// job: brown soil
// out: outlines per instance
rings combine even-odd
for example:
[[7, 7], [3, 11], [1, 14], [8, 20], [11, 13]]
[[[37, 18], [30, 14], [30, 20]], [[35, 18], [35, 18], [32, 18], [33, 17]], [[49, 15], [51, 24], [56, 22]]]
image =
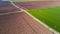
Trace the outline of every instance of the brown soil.
[[42, 25], [40, 24], [31, 17], [25, 13], [24, 12], [20, 12], [22, 13], [8, 15], [4, 15], [0, 16], [0, 34], [52, 34], [52, 32], [50, 31]]
[[16, 2], [15, 4], [20, 7], [20, 6], [25, 8], [26, 9], [33, 9], [44, 8], [53, 7], [60, 6], [60, 1], [34, 1], [30, 2]]
[[18, 11], [18, 9], [12, 5], [9, 1], [5, 2], [7, 1], [4, 2], [4, 1], [1, 2], [0, 0], [0, 13], [10, 12], [14, 11], [12, 12]]

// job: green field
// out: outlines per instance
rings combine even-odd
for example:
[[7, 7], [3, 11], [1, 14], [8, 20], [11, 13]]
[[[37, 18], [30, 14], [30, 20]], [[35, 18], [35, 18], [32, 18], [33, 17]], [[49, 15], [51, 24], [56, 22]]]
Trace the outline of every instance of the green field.
[[57, 31], [60, 32], [60, 7], [55, 7], [53, 8], [48, 8], [40, 9], [28, 10], [29, 13], [34, 16], [38, 19], [46, 24]]

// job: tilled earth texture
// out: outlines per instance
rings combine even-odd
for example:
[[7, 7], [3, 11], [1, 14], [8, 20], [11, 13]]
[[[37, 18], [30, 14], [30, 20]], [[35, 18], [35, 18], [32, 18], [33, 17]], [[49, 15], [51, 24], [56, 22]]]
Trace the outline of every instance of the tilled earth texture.
[[34, 9], [45, 8], [53, 7], [60, 6], [60, 1], [32, 1], [30, 2], [15, 2], [16, 5], [20, 7], [24, 7], [26, 9], [30, 9], [28, 10]]

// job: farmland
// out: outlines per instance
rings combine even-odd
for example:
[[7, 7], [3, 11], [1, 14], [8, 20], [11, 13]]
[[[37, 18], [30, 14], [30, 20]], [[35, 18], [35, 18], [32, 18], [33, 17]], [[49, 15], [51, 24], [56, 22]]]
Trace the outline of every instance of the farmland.
[[[48, 26], [56, 30], [57, 31], [60, 32], [60, 18], [59, 17], [60, 17], [60, 7], [54, 7], [54, 8], [43, 8], [43, 9], [40, 8], [40, 9], [37, 9], [35, 8], [35, 9], [28, 10], [29, 13], [44, 23], [47, 24]], [[46, 7], [55, 6], [55, 5], [59, 5], [59, 3], [56, 2], [56, 3], [55, 2], [46, 3], [47, 4]], [[27, 0], [22, 0], [20, 1], [20, 0], [18, 0], [16, 1], [16, 0], [12, 0], [13, 2], [22, 2], [22, 1], [27, 1]], [[45, 6], [43, 2], [42, 4], [40, 3], [40, 5], [38, 7], [40, 7], [40, 5], [42, 5], [42, 7], [45, 7]], [[23, 7], [26, 7], [23, 5]], [[19, 6], [21, 6], [20, 4]], [[23, 4], [23, 3], [22, 3]], [[51, 3], [51, 4], [50, 3]], [[55, 4], [54, 4], [55, 3]], [[33, 4], [32, 4], [33, 5]], [[43, 4], [43, 5], [42, 4]], [[36, 6], [37, 7], [37, 6]]]
[[[24, 12], [14, 13], [16, 10], [16, 12], [20, 9], [16, 9], [16, 7], [15, 7], [8, 1], [4, 1], [0, 2], [0, 8], [1, 6], [0, 10], [0, 14], [1, 12], [0, 17], [0, 34], [52, 34], [52, 31], [51, 31], [46, 28], [41, 24], [40, 24], [35, 20], [27, 14]], [[19, 5], [20, 5], [20, 4], [19, 3]], [[3, 14], [3, 15], [2, 16], [2, 14]]]
[[[60, 7], [54, 7], [54, 8], [44, 8], [42, 9], [40, 8], [40, 9], [31, 9], [31, 10], [28, 10], [29, 13], [44, 23], [46, 24], [57, 31], [60, 32], [60, 18], [59, 17], [60, 17]], [[51, 5], [53, 6], [54, 5], [55, 6], [55, 5], [59, 5], [59, 3], [56, 2], [56, 3], [54, 2], [53, 4], [52, 2], [48, 3], [48, 4], [46, 3], [47, 4], [47, 7], [49, 6], [50, 7]], [[43, 4], [44, 6], [41, 7], [45, 7], [44, 3]], [[41, 3], [40, 3], [39, 7], [40, 7]], [[52, 4], [49, 3], [52, 3]], [[25, 6], [22, 6], [25, 7]], [[23, 3], [22, 3], [23, 4]], [[54, 3], [55, 3], [55, 4]], [[33, 4], [34, 5], [34, 4]], [[49, 4], [50, 4], [50, 5]], [[37, 6], [36, 7], [37, 7]]]
[[28, 10], [29, 13], [34, 16], [38, 19], [46, 24], [57, 31], [60, 32], [60, 7], [55, 7], [53, 8], [48, 8], [40, 9]]

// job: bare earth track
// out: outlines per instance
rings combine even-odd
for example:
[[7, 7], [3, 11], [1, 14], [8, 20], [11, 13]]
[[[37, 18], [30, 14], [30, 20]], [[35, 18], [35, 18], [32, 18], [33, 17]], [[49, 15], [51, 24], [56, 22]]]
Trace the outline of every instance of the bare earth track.
[[[35, 20], [27, 14], [25, 12], [17, 13], [16, 14], [9, 14], [9, 15], [0, 15], [0, 34], [54, 34], [42, 25], [40, 24]], [[44, 7], [51, 7], [52, 6], [53, 7], [53, 6], [57, 6], [57, 5], [59, 6], [59, 4], [58, 4], [59, 2], [57, 2], [57, 5], [55, 5], [56, 3], [55, 2], [19, 2], [15, 4], [18, 4], [20, 6], [24, 7], [24, 8], [27, 8], [27, 9], [34, 9], [34, 8], [44, 8]], [[8, 5], [10, 8], [8, 9], [8, 11], [7, 11], [7, 9], [4, 9], [4, 8], [0, 8], [1, 10], [0, 10], [1, 13], [3, 11], [3, 12], [8, 12], [8, 11], [17, 11], [14, 9], [14, 7], [12, 8], [13, 7]], [[13, 8], [14, 10], [12, 10]], [[55, 4], [54, 3], [55, 3]], [[0, 5], [1, 6], [1, 5]], [[11, 8], [12, 8], [12, 9]], [[4, 10], [3, 9], [4, 9]], [[18, 9], [17, 9], [18, 10]]]

